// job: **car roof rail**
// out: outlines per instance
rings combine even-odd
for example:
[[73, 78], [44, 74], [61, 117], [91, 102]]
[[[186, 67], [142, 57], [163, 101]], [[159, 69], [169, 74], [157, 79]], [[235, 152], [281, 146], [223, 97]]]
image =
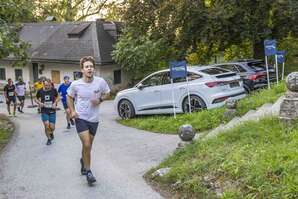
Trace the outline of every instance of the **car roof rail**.
[[259, 62], [264, 60], [258, 59], [240, 59], [231, 61], [229, 62]]

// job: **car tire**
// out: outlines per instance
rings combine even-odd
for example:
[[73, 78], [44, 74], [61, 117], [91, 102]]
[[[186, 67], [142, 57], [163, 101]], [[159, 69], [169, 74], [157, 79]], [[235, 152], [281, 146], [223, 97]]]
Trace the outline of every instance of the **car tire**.
[[118, 115], [123, 119], [129, 119], [135, 117], [135, 111], [134, 107], [130, 101], [126, 99], [121, 100], [118, 104]]
[[[190, 95], [190, 100], [192, 105], [191, 108], [191, 112], [196, 112], [200, 111], [204, 109], [206, 109], [206, 104], [199, 96], [195, 95]], [[184, 113], [188, 113], [189, 112], [188, 97], [189, 96], [186, 96], [183, 101], [182, 104], [182, 109]]]

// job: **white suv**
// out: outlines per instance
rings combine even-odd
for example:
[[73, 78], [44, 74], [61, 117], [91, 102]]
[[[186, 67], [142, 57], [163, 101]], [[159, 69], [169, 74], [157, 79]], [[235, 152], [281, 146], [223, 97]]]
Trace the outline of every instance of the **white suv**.
[[[132, 118], [136, 115], [147, 114], [164, 114], [173, 113], [172, 88], [174, 91], [174, 102], [177, 113], [189, 112], [189, 105], [186, 78], [179, 78], [174, 80], [173, 86], [171, 85], [169, 69], [153, 73], [145, 78], [134, 87], [130, 89], [123, 90], [118, 93], [114, 101], [114, 105], [120, 117], [124, 119]], [[206, 108], [209, 109], [222, 106], [227, 98], [238, 99], [245, 97], [245, 91], [240, 76], [233, 72], [220, 68], [209, 66], [200, 67], [196, 66], [187, 67], [188, 73], [189, 85], [188, 85], [191, 98], [191, 111], [198, 111]]]

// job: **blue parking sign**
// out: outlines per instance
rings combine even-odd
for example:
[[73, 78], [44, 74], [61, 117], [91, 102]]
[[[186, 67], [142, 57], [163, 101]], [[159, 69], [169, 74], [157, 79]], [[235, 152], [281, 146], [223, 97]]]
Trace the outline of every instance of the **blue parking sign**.
[[277, 54], [277, 59], [278, 63], [284, 63], [285, 61], [285, 56], [286, 52], [284, 51], [277, 51], [276, 56]]
[[187, 69], [186, 65], [187, 65], [186, 61], [171, 61], [169, 65], [170, 65], [170, 75], [171, 79], [173, 79], [182, 77], [186, 77], [187, 75]]
[[277, 44], [276, 40], [265, 40], [264, 43], [265, 56], [275, 55], [277, 50], [276, 45]]

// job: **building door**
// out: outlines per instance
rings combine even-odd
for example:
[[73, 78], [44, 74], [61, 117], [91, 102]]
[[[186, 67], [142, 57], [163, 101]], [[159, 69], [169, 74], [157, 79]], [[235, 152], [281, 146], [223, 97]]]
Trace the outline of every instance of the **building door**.
[[35, 83], [38, 79], [38, 63], [32, 63], [33, 71], [33, 80]]
[[51, 73], [53, 83], [58, 84], [60, 84], [60, 71], [52, 70]]

